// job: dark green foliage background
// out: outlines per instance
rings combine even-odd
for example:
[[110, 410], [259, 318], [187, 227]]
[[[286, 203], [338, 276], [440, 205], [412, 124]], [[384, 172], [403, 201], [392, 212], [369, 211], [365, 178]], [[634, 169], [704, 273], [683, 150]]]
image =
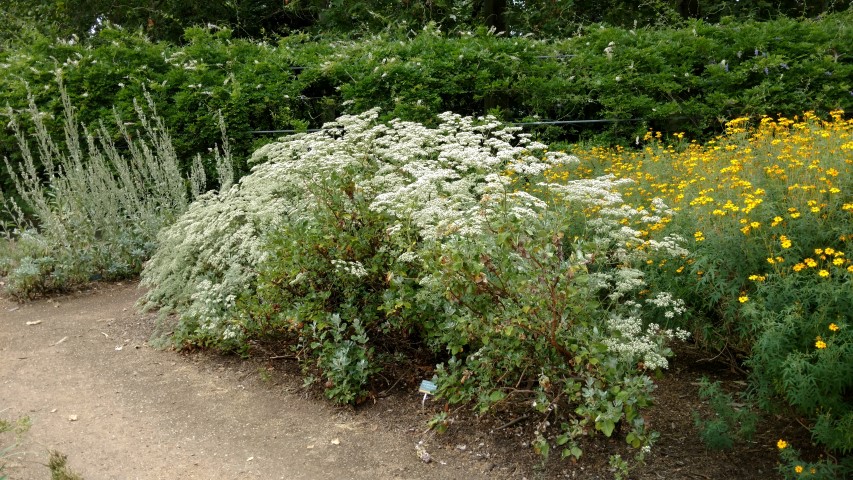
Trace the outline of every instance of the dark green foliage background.
[[[853, 12], [848, 11], [813, 20], [780, 19], [767, 22], [740, 22], [712, 25], [698, 20], [682, 28], [633, 30], [595, 25], [581, 29], [571, 38], [552, 40], [499, 36], [480, 29], [471, 33], [444, 33], [432, 27], [421, 31], [390, 31], [359, 40], [314, 40], [306, 35], [288, 36], [271, 43], [235, 38], [233, 31], [212, 28], [190, 28], [184, 32], [185, 46], [150, 41], [143, 33], [105, 27], [84, 42], [61, 42], [30, 31], [28, 40], [0, 53], [0, 105], [23, 108], [29, 87], [40, 107], [60, 119], [54, 69], [61, 68], [73, 102], [85, 123], [111, 122], [113, 107], [129, 118], [133, 101], [146, 89], [151, 92], [172, 132], [179, 155], [188, 164], [195, 153], [203, 153], [220, 139], [213, 115], [222, 109], [237, 158], [245, 158], [266, 137], [250, 131], [316, 127], [342, 113], [355, 113], [380, 105], [384, 116], [430, 122], [437, 113], [449, 110], [469, 116], [492, 112], [506, 120], [640, 119], [634, 122], [542, 129], [545, 140], [573, 140], [593, 138], [608, 143], [630, 139], [649, 127], [666, 131], [686, 131], [695, 137], [718, 132], [724, 120], [743, 115], [795, 115], [811, 109], [820, 113], [853, 105], [853, 63], [847, 47], [853, 44]], [[15, 163], [17, 148], [8, 130], [0, 130], [0, 154]], [[3, 165], [0, 180], [4, 191], [12, 190]], [[611, 57], [604, 51], [613, 42]]]

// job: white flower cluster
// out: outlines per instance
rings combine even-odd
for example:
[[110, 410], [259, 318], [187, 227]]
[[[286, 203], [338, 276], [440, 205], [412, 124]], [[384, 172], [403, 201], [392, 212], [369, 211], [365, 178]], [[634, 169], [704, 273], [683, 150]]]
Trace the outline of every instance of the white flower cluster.
[[330, 262], [334, 265], [336, 271], [341, 272], [360, 278], [367, 276], [368, 272], [367, 271], [362, 263], [357, 261], [353, 262], [335, 259]]
[[652, 251], [660, 252], [674, 258], [677, 257], [686, 257], [690, 252], [682, 246], [686, 241], [682, 236], [675, 234], [665, 236], [662, 240], [649, 240], [648, 245]]
[[644, 279], [644, 273], [640, 270], [634, 268], [625, 267], [608, 270], [603, 272], [595, 272], [590, 275], [592, 281], [590, 285], [597, 289], [609, 291], [608, 298], [614, 303], [619, 301], [628, 296], [631, 292], [636, 292], [646, 287], [646, 283]]
[[604, 340], [605, 344], [611, 352], [615, 353], [624, 361], [630, 364], [637, 364], [648, 370], [664, 369], [668, 368], [668, 362], [665, 356], [665, 343], [673, 338], [686, 339], [688, 334], [682, 330], [662, 330], [659, 325], [651, 323], [644, 330], [642, 320], [636, 309], [631, 315], [615, 314], [611, 316], [608, 323], [611, 331], [611, 337]]
[[659, 292], [653, 297], [646, 300], [647, 304], [652, 305], [665, 310], [664, 316], [669, 319], [673, 318], [678, 315], [681, 315], [686, 312], [686, 307], [683, 300], [674, 298], [672, 294], [668, 292]]

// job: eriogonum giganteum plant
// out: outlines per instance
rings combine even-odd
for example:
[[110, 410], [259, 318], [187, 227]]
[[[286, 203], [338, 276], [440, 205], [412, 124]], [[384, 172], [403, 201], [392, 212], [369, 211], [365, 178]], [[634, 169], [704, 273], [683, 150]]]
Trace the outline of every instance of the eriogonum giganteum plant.
[[536, 419], [531, 440], [542, 455], [558, 444], [566, 455], [580, 456], [579, 437], [599, 431], [608, 436], [622, 432], [630, 444], [646, 452], [654, 439], [639, 412], [650, 403], [653, 384], [645, 372], [667, 367], [668, 339], [685, 334], [665, 329], [657, 324], [684, 312], [683, 303], [666, 292], [651, 292], [639, 267], [651, 257], [687, 255], [678, 236], [647, 240], [628, 224], [659, 222], [673, 213], [658, 200], [647, 211], [626, 206], [617, 190], [622, 181], [610, 176], [559, 183], [550, 182], [543, 173], [578, 160], [554, 151], [492, 118], [472, 118], [446, 113], [435, 128], [405, 121], [378, 122], [376, 109], [361, 115], [341, 117], [318, 132], [288, 137], [257, 150], [253, 172], [228, 191], [205, 196], [159, 238], [161, 246], [143, 275], [149, 304], [173, 308], [181, 314], [180, 340], [234, 348], [254, 337], [279, 332], [310, 363], [310, 374], [321, 373], [332, 399], [358, 402], [376, 370], [374, 348], [388, 348], [388, 335], [420, 340], [446, 359], [437, 369], [438, 396], [452, 403], [473, 403], [482, 413], [531, 408]]

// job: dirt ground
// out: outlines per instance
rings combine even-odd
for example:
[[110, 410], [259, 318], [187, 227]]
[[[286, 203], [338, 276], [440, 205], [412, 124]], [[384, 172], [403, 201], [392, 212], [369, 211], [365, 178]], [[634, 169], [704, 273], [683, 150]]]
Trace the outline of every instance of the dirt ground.
[[[302, 387], [297, 368], [287, 361], [258, 358], [247, 360], [202, 353], [185, 354], [152, 348], [148, 343], [155, 326], [154, 315], [137, 313], [133, 305], [140, 294], [135, 283], [98, 285], [87, 291], [21, 305], [0, 298], [0, 418], [31, 417], [32, 427], [15, 453], [4, 459], [9, 479], [43, 479], [51, 476], [45, 466], [50, 448], [68, 455], [70, 468], [86, 479], [351, 479], [614, 478], [606, 460], [614, 453], [630, 454], [620, 439], [596, 440], [585, 446], [585, 455], [577, 465], [553, 456], [545, 465], [533, 454], [524, 433], [525, 421], [504, 427], [512, 418], [476, 418], [462, 411], [453, 414], [454, 423], [447, 434], [437, 435], [426, 431], [426, 422], [440, 406], [428, 401], [424, 409], [414, 383], [401, 381], [392, 394], [356, 408], [333, 406]], [[658, 380], [657, 404], [647, 417], [662, 436], [647, 464], [632, 470], [631, 479], [777, 479], [775, 439], [803, 437], [802, 428], [776, 417], [765, 421], [753, 442], [728, 452], [709, 451], [698, 439], [693, 424], [693, 411], [708, 411], [697, 398], [698, 380], [703, 374], [737, 386], [743, 379], [703, 359], [698, 350], [681, 349], [668, 374]], [[433, 460], [429, 463], [422, 462], [415, 447], [420, 441]], [[8, 444], [0, 437], [0, 450]]]

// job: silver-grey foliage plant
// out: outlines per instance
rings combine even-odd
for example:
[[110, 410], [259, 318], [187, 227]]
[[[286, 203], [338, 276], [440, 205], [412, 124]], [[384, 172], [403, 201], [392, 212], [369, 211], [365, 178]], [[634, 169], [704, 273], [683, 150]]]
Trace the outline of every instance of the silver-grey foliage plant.
[[[60, 143], [49, 136], [44, 117], [30, 94], [28, 107], [22, 112], [7, 111], [10, 126], [18, 142], [22, 161], [14, 166], [4, 159], [14, 182], [18, 199], [0, 190], [0, 202], [14, 220], [13, 225], [4, 227], [7, 245], [1, 265], [8, 275], [8, 291], [15, 296], [24, 297], [51, 290], [61, 290], [92, 279], [118, 279], [138, 274], [143, 264], [155, 249], [157, 231], [175, 220], [204, 188], [206, 183], [200, 158], [196, 158], [192, 174], [186, 179], [180, 172], [178, 159], [167, 129], [158, 115], [152, 98], [146, 93], [144, 106], [134, 101], [137, 122], [126, 122], [115, 112], [115, 126], [119, 140], [103, 123], [92, 129], [79, 123], [58, 72], [57, 76], [60, 96], [64, 109], [64, 137]], [[223, 152], [216, 155], [217, 168], [226, 183], [231, 183], [233, 167], [226, 139]], [[35, 152], [21, 120], [29, 121], [34, 131]]]

